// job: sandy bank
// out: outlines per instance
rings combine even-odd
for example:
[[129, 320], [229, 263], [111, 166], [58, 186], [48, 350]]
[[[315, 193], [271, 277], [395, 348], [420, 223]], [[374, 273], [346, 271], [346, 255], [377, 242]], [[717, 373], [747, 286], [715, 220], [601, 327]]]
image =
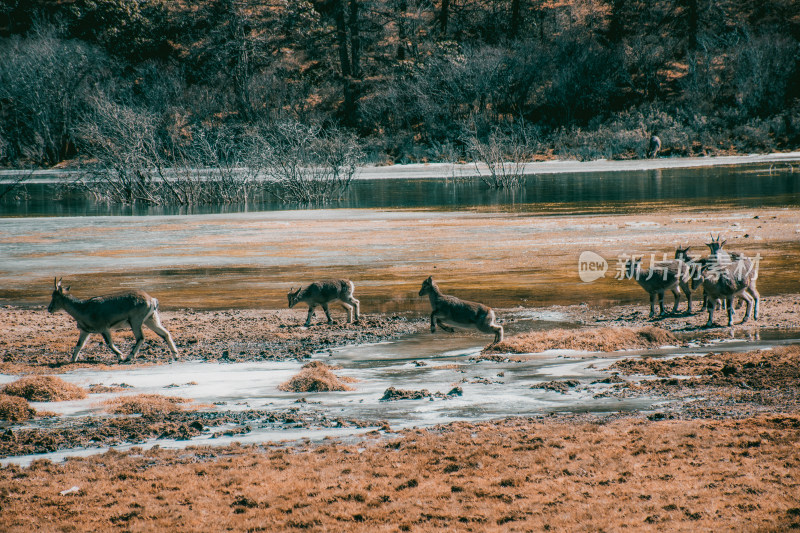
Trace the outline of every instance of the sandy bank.
[[[522, 171], [525, 175], [541, 174], [580, 173], [654, 170], [752, 164], [756, 163], [793, 164], [800, 162], [800, 152], [698, 157], [672, 157], [652, 159], [622, 160], [599, 160], [587, 161], [565, 160], [540, 161], [523, 164]], [[407, 179], [473, 177], [489, 174], [485, 164], [443, 163], [420, 163], [412, 164], [381, 166], [370, 165], [361, 168], [354, 179]], [[0, 169], [0, 184], [3, 180], [29, 175], [25, 182], [32, 183], [46, 183], [79, 176], [81, 172], [76, 170], [46, 169], [33, 171]]]

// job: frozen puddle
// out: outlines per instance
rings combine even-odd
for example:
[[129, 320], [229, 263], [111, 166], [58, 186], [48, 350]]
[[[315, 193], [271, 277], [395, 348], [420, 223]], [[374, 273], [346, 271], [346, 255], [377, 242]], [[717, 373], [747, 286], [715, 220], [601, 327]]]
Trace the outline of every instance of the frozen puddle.
[[[220, 411], [256, 409], [279, 410], [298, 409], [302, 412], [315, 412], [328, 417], [388, 422], [392, 429], [432, 425], [460, 420], [478, 421], [513, 416], [527, 416], [552, 412], [612, 412], [655, 409], [658, 401], [643, 399], [596, 398], [595, 394], [610, 386], [590, 383], [609, 376], [602, 370], [619, 358], [646, 355], [669, 357], [697, 352], [697, 347], [604, 353], [552, 351], [527, 356], [524, 362], [474, 361], [482, 346], [476, 345], [477, 338], [440, 335], [421, 335], [396, 342], [345, 347], [313, 359], [341, 366], [336, 375], [356, 378], [353, 391], [318, 393], [292, 393], [279, 390], [278, 386], [300, 371], [301, 362], [206, 363], [201, 361], [108, 370], [82, 369], [60, 375], [62, 379], [84, 387], [95, 384], [126, 384], [132, 387], [120, 393], [94, 394], [83, 400], [66, 402], [31, 403], [38, 410], [54, 411], [63, 417], [104, 416], [103, 402], [112, 397], [130, 394], [157, 394], [182, 397]], [[194, 445], [224, 445], [232, 442], [253, 443], [358, 435], [376, 428], [356, 428], [284, 427], [253, 422], [250, 433], [212, 439], [211, 433], [219, 431], [219, 427], [189, 440], [154, 439], [143, 444], [115, 446], [117, 450], [158, 445], [167, 448], [179, 448]], [[388, 387], [446, 393], [455, 387], [460, 387], [463, 395], [421, 400], [380, 401]], [[0, 463], [28, 464], [39, 457], [53, 460], [104, 452], [109, 447], [65, 450], [49, 454], [4, 458]], [[567, 379], [579, 381], [579, 385], [563, 393], [531, 387], [544, 382]], [[775, 342], [734, 341], [726, 344], [726, 352], [771, 347]], [[0, 375], [0, 384], [15, 380], [16, 376]]]

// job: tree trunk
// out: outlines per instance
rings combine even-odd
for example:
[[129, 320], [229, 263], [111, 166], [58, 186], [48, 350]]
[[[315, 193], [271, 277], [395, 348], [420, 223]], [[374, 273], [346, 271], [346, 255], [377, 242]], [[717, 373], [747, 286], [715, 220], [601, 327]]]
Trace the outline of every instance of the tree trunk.
[[441, 9], [439, 16], [439, 22], [441, 33], [443, 36], [447, 34], [449, 14], [450, 0], [442, 0]]
[[361, 74], [360, 69], [360, 60], [361, 48], [358, 17], [359, 5], [358, 0], [350, 0], [349, 26], [350, 30], [351, 71], [352, 78], [360, 78]]
[[687, 49], [690, 54], [697, 50], [698, 43], [698, 35], [699, 17], [698, 0], [687, 0]]
[[521, 0], [512, 0], [511, 10], [510, 33], [509, 35], [512, 39], [517, 37], [521, 24]]
[[347, 32], [347, 25], [345, 17], [345, 7], [344, 2], [347, 0], [337, 0], [335, 7], [336, 32], [339, 54], [341, 73], [343, 78], [347, 78], [351, 76], [351, 67], [349, 58]]

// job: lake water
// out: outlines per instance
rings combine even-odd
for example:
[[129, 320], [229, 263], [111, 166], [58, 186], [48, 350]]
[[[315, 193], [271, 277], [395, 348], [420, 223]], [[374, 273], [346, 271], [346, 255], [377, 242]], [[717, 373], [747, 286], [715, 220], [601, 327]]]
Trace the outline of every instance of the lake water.
[[[582, 250], [593, 250], [608, 258], [613, 275], [613, 259], [624, 253], [670, 253], [679, 242], [703, 249], [709, 232], [725, 233], [736, 249], [765, 257], [758, 286], [764, 295], [800, 291], [800, 276], [795, 275], [800, 253], [800, 243], [790, 224], [800, 221], [800, 173], [760, 164], [731, 167], [528, 176], [522, 189], [499, 191], [489, 189], [477, 179], [411, 179], [355, 180], [347, 201], [322, 209], [258, 210], [274, 206], [221, 206], [196, 209], [197, 214], [181, 214], [179, 209], [113, 207], [81, 198], [47, 199], [54, 183], [28, 185], [28, 201], [5, 202], [0, 220], [0, 302], [27, 305], [47, 305], [53, 276], [64, 276], [78, 296], [88, 296], [125, 287], [144, 288], [159, 298], [163, 308], [283, 308], [288, 287], [326, 277], [353, 277], [365, 311], [425, 313], [427, 303], [416, 295], [422, 280], [432, 273], [461, 297], [484, 301], [496, 307], [639, 301], [643, 295], [637, 285], [604, 278], [588, 288], [577, 277], [577, 258]], [[753, 218], [764, 209], [773, 209], [791, 233], [783, 242], [766, 245]]]
[[[455, 210], [480, 207], [518, 210], [526, 212], [569, 213], [610, 213], [636, 210], [659, 204], [688, 205], [702, 206], [711, 204], [735, 207], [775, 206], [800, 206], [800, 169], [796, 172], [787, 164], [750, 164], [750, 165], [661, 170], [527, 175], [522, 187], [508, 190], [492, 190], [476, 178], [453, 179], [431, 178], [399, 179], [355, 179], [343, 201], [315, 207], [363, 209], [388, 208], [435, 208]], [[95, 201], [88, 195], [79, 191], [69, 191], [62, 185], [71, 178], [51, 174], [48, 182], [38, 182], [25, 185], [22, 194], [9, 195], [0, 201], [0, 216], [11, 217], [223, 214], [231, 213], [299, 209], [304, 206], [287, 206], [268, 199], [244, 205], [237, 204], [191, 207], [117, 206]]]

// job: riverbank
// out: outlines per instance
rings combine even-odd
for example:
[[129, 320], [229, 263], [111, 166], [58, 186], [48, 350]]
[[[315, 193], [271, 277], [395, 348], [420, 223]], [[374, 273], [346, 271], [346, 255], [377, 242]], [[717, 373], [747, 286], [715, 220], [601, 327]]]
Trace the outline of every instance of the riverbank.
[[393, 436], [368, 435], [366, 440], [292, 444], [115, 452], [56, 465], [40, 460], [28, 468], [8, 467], [0, 469], [1, 528], [8, 532], [68, 528], [84, 532], [108, 529], [193, 531], [204, 530], [253, 531], [257, 530], [420, 531], [608, 531], [621, 529], [687, 531], [785, 531], [800, 526], [800, 509], [796, 498], [800, 417], [796, 412], [741, 419], [652, 420], [636, 416], [570, 416], [510, 419], [483, 423], [456, 423], [425, 430], [409, 430]]
[[[430, 324], [426, 317], [375, 314], [363, 315], [359, 324], [346, 323], [344, 312], [332, 311], [337, 323], [330, 325], [318, 316], [309, 328], [303, 325], [306, 313], [302, 310], [259, 310], [238, 309], [220, 311], [178, 310], [161, 312], [162, 322], [171, 333], [180, 352], [174, 361], [239, 362], [301, 360], [338, 348], [384, 342], [427, 332]], [[643, 292], [642, 303], [601, 307], [583, 305], [559, 306], [537, 309], [498, 309], [497, 313], [508, 337], [529, 330], [531, 317], [555, 316], [544, 331], [566, 326], [567, 332], [584, 328], [615, 327], [638, 328], [650, 326], [673, 332], [686, 341], [709, 338], [756, 338], [763, 332], [800, 331], [800, 295], [788, 294], [761, 298], [760, 319], [741, 324], [745, 308], [735, 310], [735, 328], [726, 328], [727, 314], [718, 310], [715, 317], [716, 328], [706, 329], [707, 312], [699, 310], [700, 302], [695, 302], [695, 314], [686, 315], [686, 303], [681, 304], [679, 313], [653, 318], [648, 317], [647, 295]], [[0, 372], [13, 374], [65, 372], [78, 368], [118, 366], [118, 358], [105, 344], [99, 335], [93, 335], [82, 351], [78, 363], [69, 362], [78, 334], [74, 320], [64, 313], [52, 314], [41, 308], [7, 307], [0, 312], [0, 330], [5, 332], [0, 345]], [[135, 360], [123, 365], [166, 363], [172, 360], [164, 342], [148, 329], [144, 327], [146, 341]], [[135, 343], [130, 329], [114, 332], [115, 343], [125, 355]], [[485, 335], [463, 330], [454, 336], [475, 339], [475, 343], [489, 342]], [[539, 345], [539, 351], [564, 347], [555, 345]], [[583, 344], [580, 349], [592, 351], [603, 349]], [[437, 337], [454, 335], [439, 331]]]

